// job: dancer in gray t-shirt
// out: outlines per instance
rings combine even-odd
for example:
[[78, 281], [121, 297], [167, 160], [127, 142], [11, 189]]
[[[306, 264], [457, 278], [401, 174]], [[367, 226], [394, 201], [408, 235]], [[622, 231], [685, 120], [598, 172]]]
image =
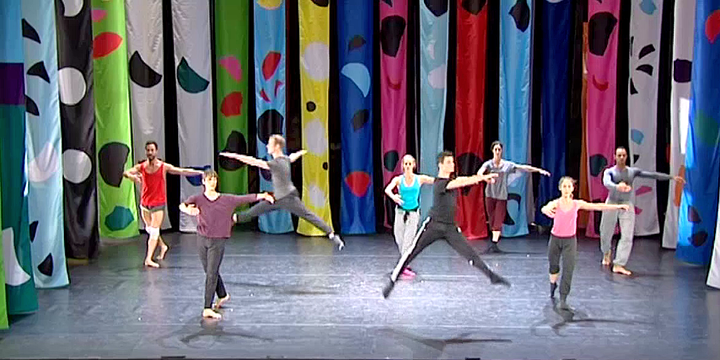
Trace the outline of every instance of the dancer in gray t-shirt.
[[306, 220], [325, 232], [332, 241], [338, 245], [340, 251], [344, 248], [344, 243], [340, 236], [334, 233], [333, 229], [305, 206], [299, 197], [299, 193], [293, 184], [291, 178], [291, 164], [307, 152], [302, 150], [286, 156], [283, 152], [285, 140], [281, 135], [271, 135], [267, 145], [267, 152], [274, 158], [268, 161], [262, 160], [246, 155], [223, 152], [218, 155], [239, 160], [250, 165], [271, 171], [271, 179], [273, 186], [275, 203], [263, 201], [234, 217], [235, 222], [245, 222], [264, 213], [280, 209], [286, 210], [297, 216]]
[[604, 171], [603, 184], [610, 191], [606, 200], [606, 204], [626, 204], [631, 206], [631, 211], [620, 212], [616, 211], [603, 212], [600, 225], [601, 251], [603, 255], [602, 265], [610, 266], [612, 251], [612, 238], [619, 219], [621, 236], [617, 246], [616, 256], [613, 262], [612, 272], [627, 275], [632, 275], [625, 267], [631, 252], [634, 233], [635, 212], [632, 207], [634, 195], [632, 191], [633, 180], [638, 177], [651, 178], [657, 180], [674, 180], [684, 183], [684, 178], [655, 172], [644, 171], [638, 168], [626, 166], [628, 154], [624, 147], [618, 147], [615, 152], [616, 165]]
[[492, 173], [497, 173], [498, 176], [493, 184], [486, 184], [485, 189], [485, 206], [489, 223], [492, 231], [492, 243], [485, 252], [501, 252], [497, 245], [500, 239], [503, 223], [505, 219], [508, 194], [508, 176], [515, 171], [536, 172], [546, 176], [551, 175], [548, 171], [528, 165], [523, 165], [502, 159], [503, 149], [503, 144], [498, 141], [494, 141], [491, 145], [493, 155], [493, 159], [487, 161], [481, 166], [479, 174]]

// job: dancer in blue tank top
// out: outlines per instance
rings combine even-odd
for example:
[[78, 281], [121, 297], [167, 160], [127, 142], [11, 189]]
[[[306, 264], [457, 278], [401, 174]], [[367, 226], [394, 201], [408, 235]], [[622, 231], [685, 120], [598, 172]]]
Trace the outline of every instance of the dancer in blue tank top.
[[[403, 158], [403, 174], [392, 179], [385, 189], [385, 193], [397, 204], [393, 228], [394, 237], [401, 256], [403, 256], [410, 248], [418, 227], [420, 215], [419, 210], [419, 205], [420, 189], [422, 185], [434, 183], [434, 178], [424, 175], [415, 174], [416, 163], [414, 157], [407, 153]], [[405, 268], [402, 274], [403, 278], [411, 278], [416, 275], [411, 269]], [[397, 193], [392, 192], [397, 189]]]

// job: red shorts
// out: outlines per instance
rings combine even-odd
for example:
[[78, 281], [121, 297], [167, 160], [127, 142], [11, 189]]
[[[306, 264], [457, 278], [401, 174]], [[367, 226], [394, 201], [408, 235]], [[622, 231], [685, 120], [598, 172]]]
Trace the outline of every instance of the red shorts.
[[506, 214], [507, 200], [501, 200], [488, 197], [485, 197], [485, 203], [489, 224], [490, 222], [491, 231], [501, 231]]

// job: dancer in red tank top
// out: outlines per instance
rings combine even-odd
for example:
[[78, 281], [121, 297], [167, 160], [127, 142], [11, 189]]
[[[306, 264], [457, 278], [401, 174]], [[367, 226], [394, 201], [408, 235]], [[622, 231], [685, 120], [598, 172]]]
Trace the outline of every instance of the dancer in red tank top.
[[166, 206], [166, 174], [168, 173], [186, 176], [193, 176], [202, 175], [203, 171], [175, 167], [158, 159], [157, 154], [158, 149], [156, 141], [148, 141], [145, 146], [147, 160], [135, 165], [124, 173], [125, 177], [142, 185], [140, 206], [143, 220], [148, 236], [148, 247], [144, 265], [157, 268], [159, 264], [152, 260], [158, 244], [160, 245], [160, 252], [158, 259], [163, 260], [168, 248], [167, 244], [160, 238], [160, 229], [163, 219]]

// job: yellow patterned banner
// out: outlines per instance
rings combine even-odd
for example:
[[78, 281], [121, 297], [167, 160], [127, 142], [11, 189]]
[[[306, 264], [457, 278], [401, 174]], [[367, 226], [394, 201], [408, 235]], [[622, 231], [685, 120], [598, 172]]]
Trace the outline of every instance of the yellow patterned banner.
[[[302, 114], [302, 147], [309, 152], [302, 158], [303, 201], [306, 206], [328, 224], [332, 224], [329, 200], [328, 110], [329, 74], [329, 23], [330, 9], [328, 0], [299, 0], [300, 54]], [[312, 236], [326, 235], [304, 219], [299, 219], [297, 232], [303, 235]]]

